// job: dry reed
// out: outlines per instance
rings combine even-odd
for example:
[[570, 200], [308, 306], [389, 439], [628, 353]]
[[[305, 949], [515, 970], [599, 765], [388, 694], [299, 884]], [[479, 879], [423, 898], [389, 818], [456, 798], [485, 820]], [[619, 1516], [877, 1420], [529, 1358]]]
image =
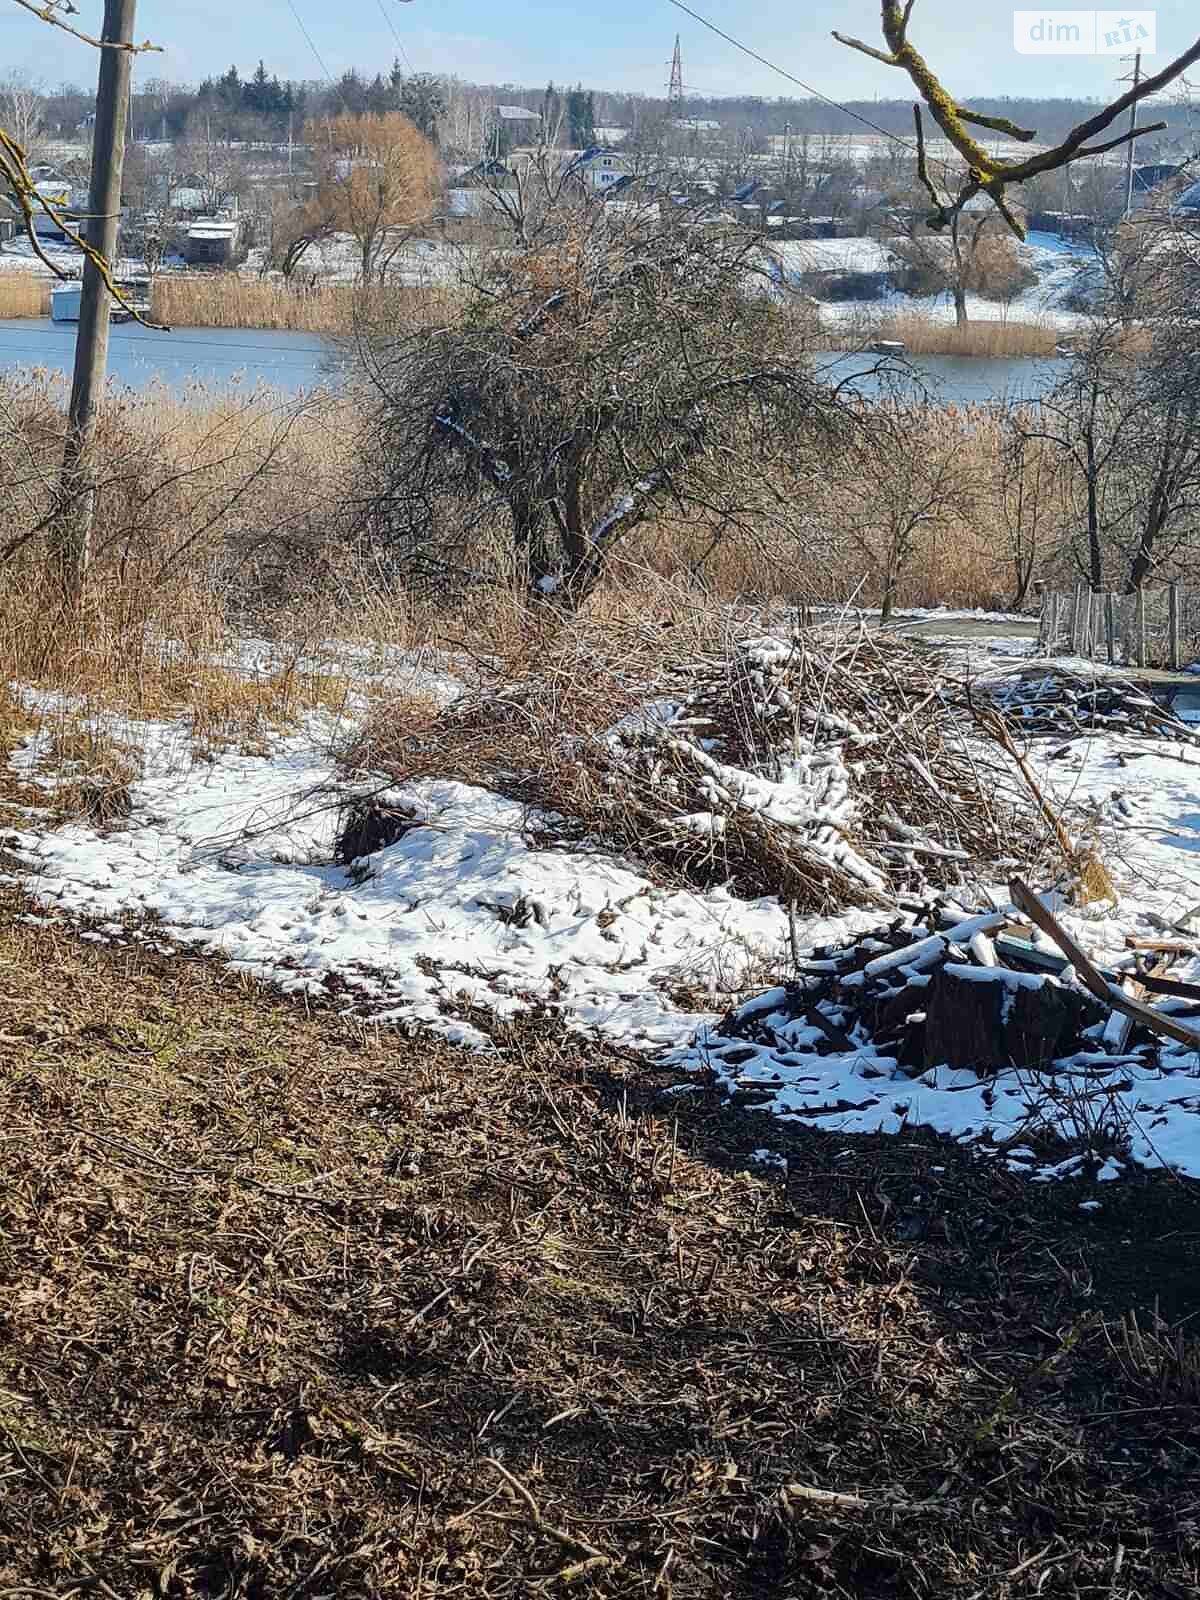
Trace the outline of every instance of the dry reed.
[[48, 315], [50, 306], [51, 281], [29, 272], [0, 272], [0, 318], [38, 317]]
[[907, 354], [919, 356], [956, 356], [994, 359], [1041, 358], [1053, 356], [1062, 334], [1052, 324], [1002, 319], [977, 319], [959, 327], [952, 322], [936, 319], [914, 311], [896, 314], [882, 319], [874, 337], [903, 343]]
[[293, 288], [278, 280], [258, 279], [231, 273], [216, 273], [201, 275], [160, 275], [152, 283], [151, 302], [153, 317], [169, 326], [219, 327], [335, 334], [347, 331], [352, 324], [355, 293], [352, 285], [334, 285], [312, 290]]

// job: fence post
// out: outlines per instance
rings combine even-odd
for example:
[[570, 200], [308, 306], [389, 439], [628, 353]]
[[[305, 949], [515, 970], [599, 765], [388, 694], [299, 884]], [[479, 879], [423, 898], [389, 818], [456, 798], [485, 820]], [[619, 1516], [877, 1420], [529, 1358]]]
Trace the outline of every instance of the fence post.
[[1179, 586], [1177, 581], [1172, 581], [1169, 586], [1169, 647], [1170, 665], [1172, 669], [1178, 671], [1181, 665], [1180, 642], [1180, 605]]
[[1060, 645], [1060, 631], [1062, 623], [1062, 597], [1058, 590], [1053, 590], [1050, 597], [1051, 615], [1050, 633], [1047, 646], [1047, 654], [1052, 656], [1059, 653]]
[[1109, 590], [1104, 597], [1104, 613], [1107, 653], [1107, 658], [1110, 665], [1116, 664], [1116, 640], [1115, 603], [1113, 593]]
[[1081, 583], [1077, 583], [1075, 590], [1069, 650], [1071, 654], [1077, 656], [1082, 653], [1081, 636], [1081, 628], [1083, 607], [1084, 587]]
[[1145, 606], [1145, 590], [1139, 586], [1135, 595], [1134, 613], [1135, 655], [1136, 666], [1146, 667], [1146, 629]]

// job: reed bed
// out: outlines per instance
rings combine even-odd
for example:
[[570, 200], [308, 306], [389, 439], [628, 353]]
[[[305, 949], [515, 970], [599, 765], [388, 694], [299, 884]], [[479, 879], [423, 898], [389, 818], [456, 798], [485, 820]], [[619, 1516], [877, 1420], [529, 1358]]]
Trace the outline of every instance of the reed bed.
[[1041, 358], [1053, 356], [1063, 332], [1050, 323], [988, 319], [969, 321], [962, 327], [915, 312], [904, 312], [885, 318], [878, 325], [875, 338], [902, 342], [908, 354], [919, 356], [958, 356], [984, 358]]
[[0, 272], [0, 318], [41, 317], [49, 314], [50, 304], [51, 281], [29, 272]]
[[348, 331], [353, 322], [356, 289], [351, 285], [331, 285], [315, 289], [293, 288], [281, 281], [246, 277], [230, 272], [189, 276], [162, 275], [154, 279], [150, 295], [153, 318], [169, 326], [214, 327], [304, 332], [334, 335]]
[[151, 302], [154, 319], [173, 327], [213, 327], [305, 332], [333, 338], [350, 332], [364, 313], [370, 316], [377, 296], [384, 295], [390, 314], [399, 314], [411, 328], [436, 324], [455, 316], [463, 298], [459, 292], [437, 286], [374, 290], [347, 283], [308, 286], [291, 285], [279, 279], [260, 279], [226, 272], [200, 275], [164, 275], [153, 280]]

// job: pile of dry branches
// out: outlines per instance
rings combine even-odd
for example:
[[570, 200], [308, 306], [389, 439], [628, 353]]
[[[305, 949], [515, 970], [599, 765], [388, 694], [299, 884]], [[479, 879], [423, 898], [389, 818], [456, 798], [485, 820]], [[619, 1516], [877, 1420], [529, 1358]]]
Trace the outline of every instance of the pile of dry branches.
[[1051, 736], [1066, 739], [1100, 730], [1191, 744], [1197, 742], [1197, 730], [1158, 701], [1144, 687], [1118, 677], [1099, 677], [1057, 668], [1050, 671], [1040, 668], [988, 685], [988, 697], [1013, 731], [1024, 736]]
[[887, 902], [899, 890], [963, 884], [981, 868], [1010, 863], [1019, 830], [999, 790], [997, 768], [980, 769], [981, 745], [926, 657], [905, 642], [857, 628], [817, 627], [800, 633], [739, 640], [712, 654], [685, 654], [665, 663], [588, 661], [589, 671], [564, 674], [545, 662], [465, 698], [402, 738], [374, 738], [351, 753], [351, 766], [381, 770], [398, 782], [449, 776], [498, 790], [531, 806], [531, 830], [546, 843], [619, 851], [676, 881], [703, 887], [728, 885], [744, 896], [772, 895], [806, 909]]

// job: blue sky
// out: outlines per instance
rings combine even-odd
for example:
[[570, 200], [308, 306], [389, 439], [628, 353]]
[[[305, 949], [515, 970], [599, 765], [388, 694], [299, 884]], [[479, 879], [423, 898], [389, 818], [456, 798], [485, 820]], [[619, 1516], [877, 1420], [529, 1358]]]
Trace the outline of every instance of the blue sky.
[[[344, 0], [293, 0], [321, 55], [334, 76], [351, 65], [370, 72], [388, 67], [398, 48], [388, 21], [398, 30], [414, 69], [458, 74], [466, 79], [541, 83], [548, 80], [662, 93], [676, 30], [681, 32], [686, 83], [703, 93], [799, 94], [784, 79], [755, 63], [662, 0], [605, 0], [604, 5], [562, 0]], [[912, 36], [960, 93], [1107, 94], [1121, 66], [1110, 58], [1019, 55], [1012, 44], [1012, 7], [993, 0], [917, 0]], [[322, 74], [286, 0], [141, 0], [137, 33], [165, 46], [165, 54], [141, 58], [137, 74], [192, 81], [236, 63], [249, 68], [261, 57], [283, 77], [316, 78]], [[846, 50], [829, 37], [832, 27], [877, 42], [878, 8], [874, 0], [696, 0], [695, 9], [811, 84], [836, 97], [893, 97], [905, 91], [903, 75]], [[0, 67], [24, 69], [50, 86], [66, 81], [89, 83], [95, 74], [94, 52], [37, 22], [8, 0], [0, 0]], [[1190, 43], [1200, 29], [1195, 0], [1165, 0], [1157, 7], [1158, 65]], [[77, 0], [81, 25], [98, 28], [102, 0]]]

